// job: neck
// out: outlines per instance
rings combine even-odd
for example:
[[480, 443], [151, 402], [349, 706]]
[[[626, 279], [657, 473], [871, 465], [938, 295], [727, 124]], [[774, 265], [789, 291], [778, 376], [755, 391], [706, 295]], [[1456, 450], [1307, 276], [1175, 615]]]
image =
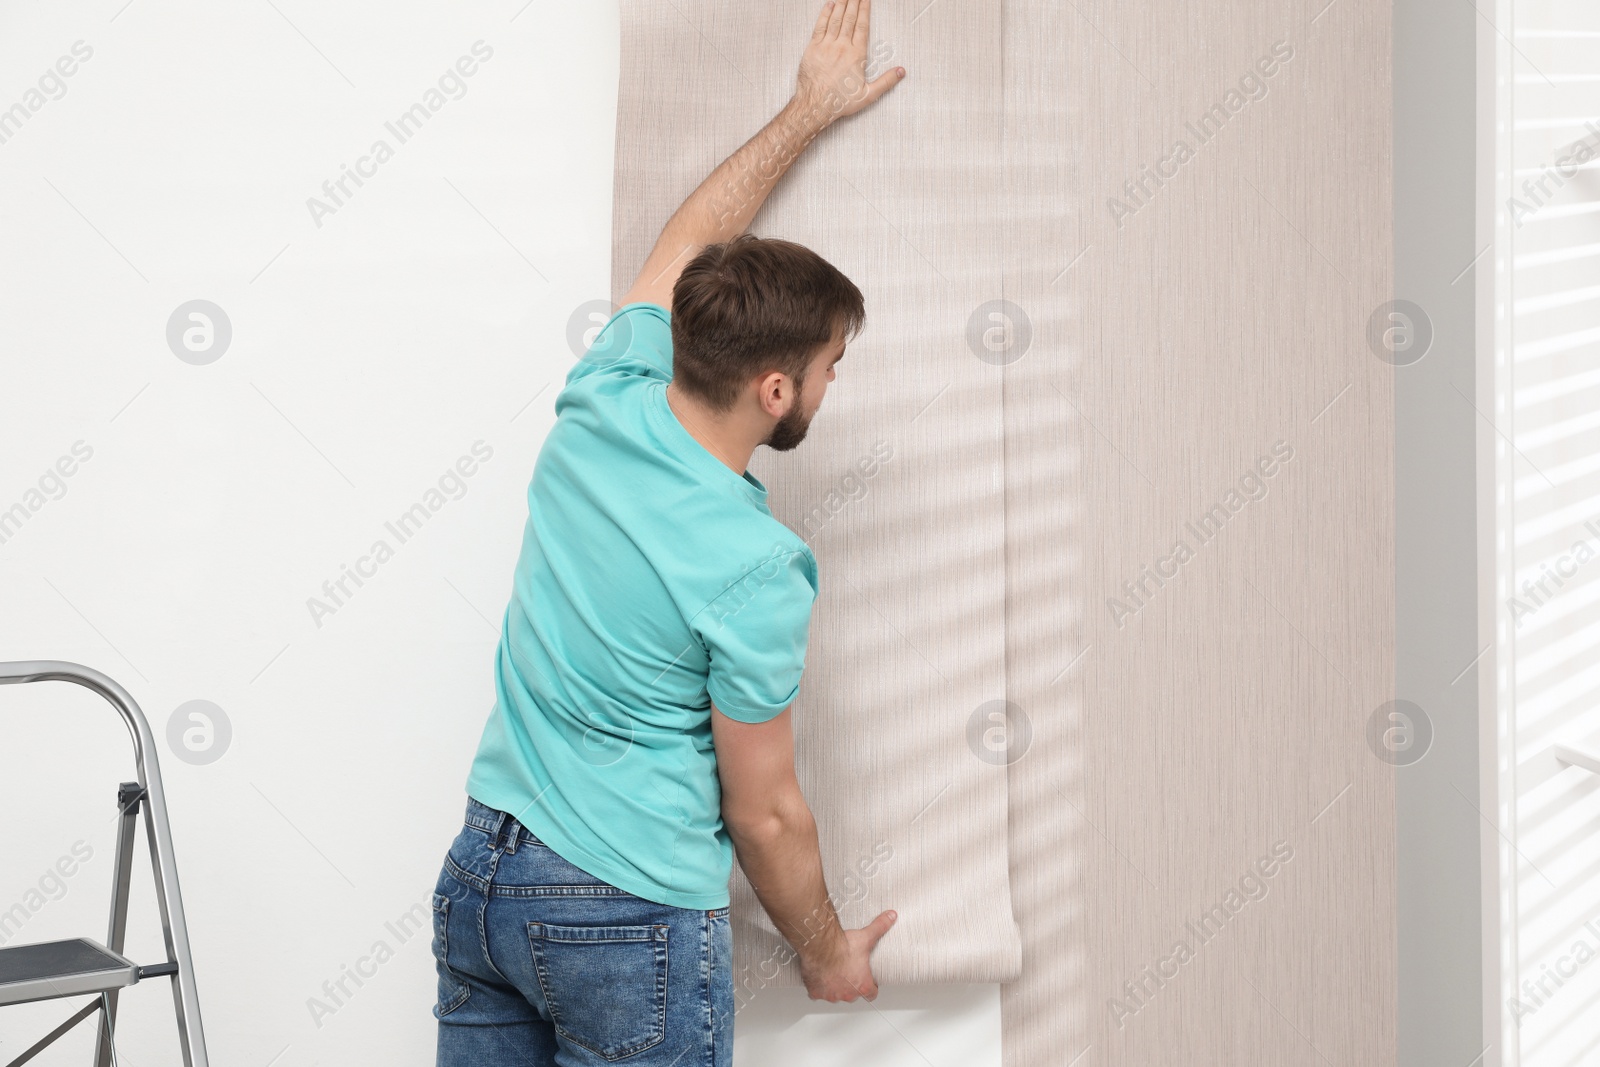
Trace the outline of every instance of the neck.
[[719, 412], [678, 388], [675, 383], [669, 383], [665, 391], [669, 407], [684, 429], [713, 456], [742, 477], [755, 448], [765, 440], [765, 428], [751, 425], [738, 411]]

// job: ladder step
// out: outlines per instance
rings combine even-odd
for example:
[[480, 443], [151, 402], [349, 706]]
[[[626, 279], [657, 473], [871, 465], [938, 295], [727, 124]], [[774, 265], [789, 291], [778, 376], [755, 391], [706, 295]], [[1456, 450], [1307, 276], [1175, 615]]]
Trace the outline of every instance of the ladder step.
[[0, 1006], [104, 992], [133, 985], [139, 978], [139, 966], [88, 937], [65, 940], [0, 948]]

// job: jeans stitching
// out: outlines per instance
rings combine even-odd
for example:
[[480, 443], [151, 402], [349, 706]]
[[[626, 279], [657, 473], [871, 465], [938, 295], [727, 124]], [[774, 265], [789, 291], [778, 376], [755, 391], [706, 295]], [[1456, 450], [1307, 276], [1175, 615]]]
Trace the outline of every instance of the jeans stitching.
[[446, 870], [449, 874], [465, 885], [477, 890], [481, 893], [488, 888], [486, 884], [482, 878], [460, 867], [448, 854], [445, 861]]
[[493, 895], [512, 898], [531, 898], [551, 896], [596, 897], [627, 897], [634, 896], [626, 891], [616, 887], [597, 885], [574, 885], [552, 886], [496, 886], [492, 888]]
[[549, 980], [545, 960], [534, 946], [535, 936], [535, 927], [542, 927], [543, 923], [529, 922], [527, 926], [528, 930], [530, 954], [533, 960], [537, 979], [546, 1002], [546, 1007], [557, 1030], [562, 1029], [556, 1021], [560, 1016], [559, 1002], [554, 994], [553, 983]]
[[[647, 940], [654, 950], [656, 962], [654, 1033], [644, 1042], [625, 1047], [610, 1055], [580, 1039], [560, 1022], [561, 1013], [550, 981], [544, 956], [538, 949], [538, 944], [556, 939], [547, 938], [542, 932], [548, 924], [532, 921], [527, 923], [530, 953], [533, 959], [536, 974], [556, 1031], [567, 1040], [594, 1053], [607, 1061], [614, 1061], [638, 1054], [663, 1042], [667, 1033], [668, 979], [670, 966], [668, 924], [648, 924], [657, 932]], [[640, 938], [630, 937], [622, 940], [637, 942]]]
[[442, 998], [439, 1003], [439, 1017], [447, 1015], [461, 1006], [468, 998], [471, 991], [470, 986], [455, 975], [449, 964], [448, 918], [450, 907], [450, 901], [448, 897], [435, 893], [434, 910], [437, 917], [440, 943], [439, 964], [442, 971], [456, 982], [459, 988], [447, 1006]]
[[[725, 1028], [732, 1027], [731, 1009], [724, 1023], [719, 1004], [715, 1002], [718, 972], [719, 932], [724, 938], [732, 907], [725, 905], [718, 908], [699, 907], [681, 917], [686, 920], [697, 910], [700, 916], [700, 981], [698, 985], [703, 1037], [694, 1043], [692, 1025], [686, 1017], [680, 1021], [669, 993], [690, 976], [685, 974], [673, 982], [669, 968], [670, 941], [693, 937], [691, 921], [647, 924], [657, 929], [660, 939], [656, 956], [658, 967], [654, 989], [656, 1003], [646, 1008], [652, 1017], [650, 1029], [659, 1029], [659, 1034], [647, 1035], [645, 1042], [631, 1047], [619, 1047], [609, 1056], [579, 1040], [557, 1022], [554, 1028], [567, 1041], [609, 1061], [632, 1062], [632, 1058], [662, 1044], [670, 1033], [675, 1042], [687, 1037], [702, 1050], [697, 1054], [684, 1056], [678, 1067], [689, 1067], [693, 1064], [714, 1065], [719, 1052], [725, 1051], [727, 1044], [716, 1031], [720, 1021]], [[479, 898], [472, 901], [481, 949], [487, 969], [483, 981], [489, 982], [487, 974], [492, 973], [515, 988], [491, 958], [486, 906], [494, 899], [531, 901], [539, 898], [580, 902], [586, 899], [597, 902], [589, 908], [603, 909], [632, 900], [645, 900], [635, 894], [602, 881], [561, 884], [517, 885], [497, 885], [501, 858], [512, 853], [511, 834], [516, 833], [516, 846], [539, 847], [542, 852], [555, 853], [548, 844], [507, 816], [490, 828], [480, 821], [485, 812], [496, 809], [470, 810], [463, 827], [473, 832], [456, 852], [476, 871], [487, 871], [488, 878], [473, 873], [447, 853], [445, 870], [465, 888], [477, 891]], [[558, 997], [554, 997], [555, 972], [551, 967], [564, 961], [546, 959], [536, 953], [531, 961], [534, 974], [521, 973], [528, 1000], [543, 995], [548, 1023], [556, 1023], [562, 1005]], [[555, 878], [594, 878], [588, 872], [546, 867], [542, 862], [538, 873], [555, 874]], [[469, 903], [465, 896], [449, 890], [450, 911]], [[526, 983], [529, 977], [536, 977], [539, 993]], [[488, 842], [491, 855], [487, 856], [478, 849]], [[530, 928], [536, 929], [546, 924], [529, 923]], [[679, 931], [669, 939], [668, 928]], [[680, 953], [689, 948], [680, 941]], [[525, 908], [537, 915], [538, 908]], [[513, 906], [509, 911], [525, 910]]]
[[494, 962], [490, 953], [487, 931], [487, 907], [493, 895], [493, 880], [497, 871], [502, 852], [497, 849], [492, 854], [482, 907], [478, 907], [478, 929], [484, 961], [489, 969], [509, 986], [514, 984], [500, 970]]
[[715, 1015], [712, 1001], [713, 959], [712, 924], [714, 920], [714, 909], [703, 915], [701, 924], [703, 944], [701, 968], [702, 974], [702, 989], [703, 1019], [705, 1027], [705, 1043], [708, 1053], [707, 1064], [715, 1064]]

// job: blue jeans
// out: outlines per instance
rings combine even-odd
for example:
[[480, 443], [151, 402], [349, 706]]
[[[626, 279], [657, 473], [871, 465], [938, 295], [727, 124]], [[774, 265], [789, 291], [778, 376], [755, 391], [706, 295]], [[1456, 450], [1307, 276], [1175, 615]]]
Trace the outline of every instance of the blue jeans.
[[621, 1063], [631, 1067], [731, 1067], [734, 1014], [729, 909], [686, 909], [646, 900], [604, 882], [567, 862], [510, 816], [469, 798], [464, 825], [448, 851], [433, 898], [434, 951], [437, 973], [438, 1067], [577, 1067]]

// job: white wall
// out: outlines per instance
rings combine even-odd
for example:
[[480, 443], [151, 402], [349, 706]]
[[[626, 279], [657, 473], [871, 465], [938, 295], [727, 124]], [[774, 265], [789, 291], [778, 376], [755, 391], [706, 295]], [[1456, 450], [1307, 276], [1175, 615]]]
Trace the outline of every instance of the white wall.
[[[0, 9], [0, 109], [36, 105], [0, 146], [0, 511], [23, 505], [21, 524], [0, 531], [0, 659], [67, 658], [119, 679], [143, 705], [159, 738], [186, 701], [214, 702], [232, 729], [218, 759], [194, 764], [161, 747], [213, 1061], [221, 1065], [432, 1064], [432, 969], [427, 930], [402, 942], [388, 925], [425, 903], [459, 818], [468, 763], [493, 696], [490, 665], [525, 514], [523, 492], [568, 364], [571, 316], [607, 293], [617, 20], [614, 4], [242, 4], [109, 0], [79, 9], [40, 4]], [[133, 777], [126, 738], [112, 711], [85, 690], [53, 683], [0, 690], [0, 909], [5, 944], [104, 933], [116, 782]], [[783, 1067], [869, 1056], [874, 1064], [998, 1064], [999, 999], [996, 986], [885, 990], [876, 1005], [812, 1006], [799, 990], [769, 990], [739, 1016], [740, 1059]], [[124, 996], [121, 1051], [129, 1064], [173, 1062], [171, 1010], [165, 983], [151, 982]], [[181, 360], [168, 343], [168, 318], [195, 298], [221, 307], [232, 329], [228, 348], [208, 364]], [[405, 144], [385, 129], [479, 41], [493, 51]], [[493, 455], [438, 498], [434, 516], [404, 544], [386, 529], [480, 441]], [[15, 1055], [71, 1010], [60, 1002], [0, 1011], [0, 1062]], [[382, 138], [394, 153], [319, 220], [306, 203]], [[148, 962], [160, 948], [145, 856], [136, 863], [130, 955]], [[321, 590], [383, 539], [394, 554], [338, 603]], [[393, 957], [337, 1001], [323, 990], [381, 943]], [[87, 1027], [36, 1063], [83, 1063], [91, 1045]], [[81, 40], [71, 76], [26, 95]], [[76, 448], [84, 456], [59, 483], [46, 474]], [[68, 878], [47, 873], [77, 848]], [[309, 597], [335, 609], [314, 619]]]

